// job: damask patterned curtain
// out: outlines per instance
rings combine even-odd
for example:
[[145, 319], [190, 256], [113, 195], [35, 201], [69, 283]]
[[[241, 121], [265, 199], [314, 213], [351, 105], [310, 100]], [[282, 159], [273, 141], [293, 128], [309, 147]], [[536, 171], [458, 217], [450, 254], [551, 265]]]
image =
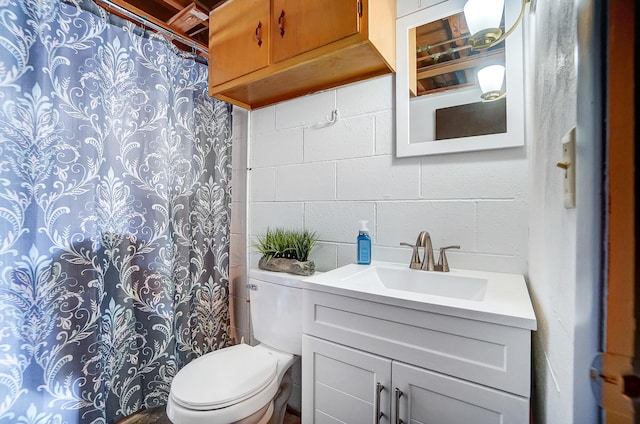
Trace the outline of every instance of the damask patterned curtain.
[[100, 17], [56, 0], [0, 0], [0, 424], [111, 423], [138, 410], [165, 404], [172, 378], [187, 361], [228, 344], [228, 264], [231, 175], [229, 106], [207, 96], [207, 67], [179, 54], [166, 42], [141, 38], [125, 28], [111, 26]]

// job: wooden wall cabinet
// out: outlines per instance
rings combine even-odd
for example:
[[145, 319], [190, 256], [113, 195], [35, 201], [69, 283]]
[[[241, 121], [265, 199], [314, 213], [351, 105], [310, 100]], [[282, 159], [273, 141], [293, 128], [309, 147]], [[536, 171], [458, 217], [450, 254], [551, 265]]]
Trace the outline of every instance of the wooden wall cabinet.
[[395, 71], [395, 27], [396, 5], [395, 0], [230, 0], [210, 13], [209, 58], [209, 95], [248, 109], [252, 109], [322, 90]]

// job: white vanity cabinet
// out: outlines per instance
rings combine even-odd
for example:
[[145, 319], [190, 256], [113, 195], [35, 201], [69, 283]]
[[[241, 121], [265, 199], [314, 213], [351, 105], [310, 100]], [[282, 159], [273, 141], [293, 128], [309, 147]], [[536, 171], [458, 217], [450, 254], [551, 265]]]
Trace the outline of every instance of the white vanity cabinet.
[[525, 424], [529, 422], [530, 366], [530, 329], [510, 326], [403, 307], [376, 301], [304, 288], [303, 293], [303, 331], [302, 424], [323, 423], [356, 423], [491, 424]]
[[388, 424], [390, 398], [388, 389], [391, 384], [391, 360], [303, 334], [303, 402], [309, 404], [303, 406], [302, 422], [307, 423], [341, 423], [366, 424], [375, 423], [375, 411], [386, 412], [379, 422]]
[[[393, 361], [392, 367], [393, 399], [391, 409], [393, 418], [395, 418], [396, 410], [400, 419], [406, 423], [441, 424], [489, 424], [528, 423], [529, 403], [527, 399], [421, 368]], [[396, 400], [396, 389], [400, 390], [401, 396]]]

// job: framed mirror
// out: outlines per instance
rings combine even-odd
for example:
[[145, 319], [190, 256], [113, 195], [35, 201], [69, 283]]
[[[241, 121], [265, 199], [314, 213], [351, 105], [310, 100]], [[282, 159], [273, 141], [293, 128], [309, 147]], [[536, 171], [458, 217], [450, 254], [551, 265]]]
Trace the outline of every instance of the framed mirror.
[[[397, 61], [396, 84], [396, 153], [398, 157], [438, 154], [514, 147], [524, 145], [524, 93], [522, 24], [503, 42], [487, 50], [472, 51], [466, 42], [470, 35], [462, 10], [467, 0], [445, 0], [439, 3], [399, 18], [396, 23]], [[479, 69], [492, 64], [503, 64], [505, 68], [503, 88], [507, 95], [499, 100], [484, 102], [476, 74]], [[517, 20], [521, 7], [521, 0], [506, 0], [502, 25], [509, 27]]]

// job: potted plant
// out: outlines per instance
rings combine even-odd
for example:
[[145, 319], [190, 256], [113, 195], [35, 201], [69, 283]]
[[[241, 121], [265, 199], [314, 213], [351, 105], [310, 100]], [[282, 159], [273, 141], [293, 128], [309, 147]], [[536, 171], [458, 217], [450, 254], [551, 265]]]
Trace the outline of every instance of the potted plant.
[[260, 269], [281, 272], [287, 272], [298, 275], [312, 275], [315, 270], [315, 266], [314, 262], [309, 260], [309, 255], [317, 240], [317, 233], [304, 230], [289, 230], [277, 228], [273, 230], [267, 229], [265, 234], [258, 236], [256, 241], [253, 245], [256, 251], [262, 254], [258, 264]]

